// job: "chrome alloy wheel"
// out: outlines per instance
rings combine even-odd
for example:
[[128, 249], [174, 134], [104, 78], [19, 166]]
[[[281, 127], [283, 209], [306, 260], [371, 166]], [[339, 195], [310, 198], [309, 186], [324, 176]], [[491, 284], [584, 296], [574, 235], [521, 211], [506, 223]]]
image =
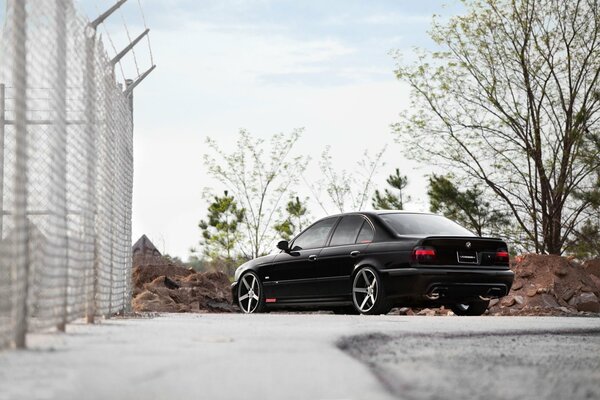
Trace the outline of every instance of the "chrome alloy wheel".
[[355, 276], [352, 289], [353, 295], [353, 300], [356, 307], [361, 313], [367, 313], [375, 306], [378, 296], [379, 291], [377, 283], [377, 277], [375, 276], [375, 272], [368, 268], [364, 268]]
[[238, 288], [238, 304], [241, 310], [245, 313], [253, 313], [257, 308], [259, 304], [260, 300], [260, 285], [256, 276], [252, 273], [246, 273], [241, 279], [241, 283]]

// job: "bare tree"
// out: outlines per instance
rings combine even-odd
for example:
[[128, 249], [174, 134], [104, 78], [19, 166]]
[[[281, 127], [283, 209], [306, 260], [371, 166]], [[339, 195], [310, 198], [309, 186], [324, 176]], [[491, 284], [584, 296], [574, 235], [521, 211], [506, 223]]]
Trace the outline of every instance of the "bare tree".
[[213, 139], [207, 137], [207, 143], [211, 152], [204, 154], [204, 163], [210, 174], [224, 183], [234, 195], [236, 200], [244, 211], [243, 230], [245, 237], [241, 246], [241, 250], [245, 257], [253, 258], [267, 253], [274, 240], [273, 220], [279, 212], [279, 205], [293, 183], [299, 179], [307, 161], [303, 156], [292, 156], [292, 151], [302, 133], [303, 129], [297, 129], [288, 135], [278, 134], [272, 136], [268, 148], [263, 139], [255, 139], [245, 130], [241, 130], [234, 150], [229, 153], [221, 149]]
[[368, 150], [364, 152], [362, 157], [357, 161], [355, 170], [350, 171], [334, 168], [330, 151], [329, 145], [323, 152], [319, 164], [322, 176], [323, 177], [314, 183], [306, 182], [313, 194], [316, 200], [324, 211], [328, 212], [326, 205], [320, 193], [325, 193], [327, 197], [339, 212], [351, 211], [356, 211], [364, 209], [372, 195], [374, 182], [373, 181], [379, 168], [384, 165], [382, 158], [386, 150], [386, 145], [373, 156], [369, 156]]
[[583, 216], [590, 207], [590, 196], [579, 196], [577, 192], [594, 193], [600, 190], [594, 176], [600, 168], [600, 8], [597, 0], [466, 0], [467, 14], [451, 18], [447, 23], [434, 22], [431, 35], [443, 51], [420, 52], [416, 65], [400, 65], [396, 71], [398, 78], [408, 83], [412, 89], [411, 111], [395, 127], [397, 139], [406, 145], [408, 155], [446, 168], [471, 185], [483, 182], [495, 195], [499, 208], [507, 207], [535, 251], [561, 254], [569, 238], [583, 223]]

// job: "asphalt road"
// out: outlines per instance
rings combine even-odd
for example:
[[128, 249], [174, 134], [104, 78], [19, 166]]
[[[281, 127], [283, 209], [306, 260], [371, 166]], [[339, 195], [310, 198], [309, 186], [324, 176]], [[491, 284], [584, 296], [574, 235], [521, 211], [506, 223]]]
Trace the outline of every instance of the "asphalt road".
[[150, 319], [112, 319], [98, 325], [70, 324], [67, 334], [50, 333], [29, 335], [30, 349], [25, 351], [5, 351], [0, 353], [0, 399], [261, 399], [413, 399], [458, 398], [514, 399], [542, 398], [571, 399], [600, 398], [600, 318], [469, 317], [346, 316], [315, 314], [272, 314], [252, 315], [230, 314], [172, 314]]

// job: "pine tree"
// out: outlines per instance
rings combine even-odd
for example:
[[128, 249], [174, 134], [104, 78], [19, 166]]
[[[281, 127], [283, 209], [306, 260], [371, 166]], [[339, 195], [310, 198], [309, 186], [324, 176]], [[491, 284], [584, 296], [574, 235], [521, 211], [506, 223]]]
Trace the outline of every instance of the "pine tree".
[[306, 220], [308, 215], [308, 211], [305, 205], [300, 201], [298, 197], [296, 197], [287, 203], [286, 208], [287, 216], [283, 221], [275, 225], [274, 228], [280, 235], [283, 239], [287, 240], [291, 239], [303, 230], [306, 225]]
[[508, 217], [505, 213], [497, 210], [490, 210], [490, 202], [485, 200], [483, 191], [477, 186], [461, 191], [455, 185], [450, 175], [440, 176], [434, 174], [429, 179], [429, 185], [428, 194], [430, 202], [430, 210], [435, 213], [440, 213], [466, 227], [480, 236], [487, 234], [498, 234], [508, 228], [510, 224]]
[[398, 193], [396, 194], [386, 188], [382, 195], [377, 189], [372, 200], [372, 205], [375, 209], [392, 210], [403, 210], [405, 202], [410, 202], [410, 196], [405, 196], [404, 191], [408, 184], [408, 180], [407, 176], [401, 176], [399, 168], [396, 167], [395, 174], [389, 176], [385, 181]]
[[209, 259], [214, 260], [224, 259], [226, 266], [231, 268], [237, 255], [235, 250], [241, 235], [238, 229], [244, 217], [245, 209], [239, 209], [233, 196], [228, 196], [228, 191], [224, 191], [223, 197], [214, 196], [213, 201], [209, 206], [207, 220], [201, 220], [199, 226], [202, 231], [203, 243], [203, 252]]

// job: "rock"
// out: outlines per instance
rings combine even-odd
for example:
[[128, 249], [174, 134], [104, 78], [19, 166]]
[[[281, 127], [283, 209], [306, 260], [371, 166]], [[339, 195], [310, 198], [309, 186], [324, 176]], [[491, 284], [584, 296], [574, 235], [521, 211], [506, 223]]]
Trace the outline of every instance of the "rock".
[[600, 277], [597, 276], [593, 274], [590, 274], [589, 277], [594, 284], [600, 289]]
[[416, 315], [423, 316], [434, 316], [435, 314], [435, 310], [429, 309], [430, 308], [425, 308], [418, 312]]
[[588, 292], [584, 292], [577, 296], [574, 303], [578, 311], [582, 311], [593, 312], [597, 313], [600, 312], [600, 303], [598, 297], [593, 293]]
[[516, 291], [522, 288], [523, 286], [523, 282], [522, 280], [518, 280], [514, 282], [512, 288], [513, 291]]
[[498, 304], [500, 300], [496, 298], [490, 300], [489, 307], [493, 307]]
[[452, 310], [446, 309], [443, 305], [438, 311], [438, 315], [444, 316], [448, 315], [451, 311]]
[[537, 290], [537, 294], [547, 293], [548, 291], [548, 289], [546, 288], [538, 288]]
[[528, 297], [532, 297], [536, 295], [538, 293], [536, 288], [534, 287], [532, 287], [526, 290], [526, 294]]
[[562, 298], [558, 298], [558, 301], [559, 305], [564, 306], [562, 307], [567, 307], [568, 305], [568, 303], [564, 300]]
[[405, 307], [401, 307], [403, 308], [398, 309], [398, 314], [401, 315], [407, 315], [407, 314], [410, 309], [411, 308]]
[[560, 296], [563, 300], [568, 301], [574, 296], [575, 292], [572, 288], [568, 288], [564, 290], [564, 291]]
[[588, 286], [583, 286], [581, 289], [582, 292], [593, 292], [594, 290]]
[[501, 303], [502, 306], [509, 307], [513, 306], [515, 303], [515, 297], [511, 296], [504, 298]]
[[576, 301], [577, 303], [586, 302], [598, 302], [599, 300], [597, 296], [593, 293], [587, 292], [583, 292], [585, 293], [582, 293], [578, 296]]
[[522, 296], [518, 295], [513, 297], [515, 298], [514, 299], [517, 304], [522, 305], [524, 304], [524, 298]]
[[583, 311], [596, 313], [600, 313], [600, 303], [596, 302], [588, 302], [584, 303], [581, 303], [577, 304], [577, 310], [579, 311]]
[[539, 296], [542, 304], [542, 306], [549, 308], [559, 308], [560, 306], [554, 296], [544, 293]]

